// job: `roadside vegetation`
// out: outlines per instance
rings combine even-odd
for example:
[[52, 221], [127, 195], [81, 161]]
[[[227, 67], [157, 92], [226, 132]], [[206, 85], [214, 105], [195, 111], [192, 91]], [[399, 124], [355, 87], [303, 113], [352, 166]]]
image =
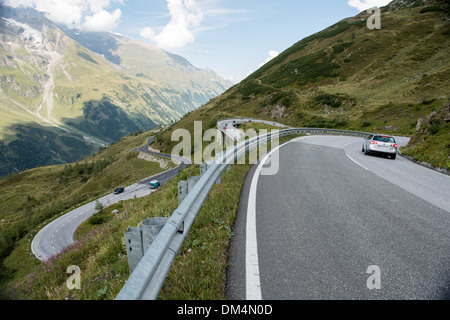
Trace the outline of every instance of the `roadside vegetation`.
[[426, 117], [421, 118], [418, 123], [416, 128], [416, 132], [413, 136], [409, 145], [401, 149], [402, 153], [418, 161], [428, 163], [435, 167], [450, 170], [450, 103], [445, 107], [432, 112]]
[[168, 169], [161, 168], [159, 163], [145, 161], [138, 158], [138, 153], [131, 150], [145, 144], [147, 139], [152, 136], [152, 132], [143, 133], [139, 132], [122, 138], [116, 143], [100, 151], [96, 154], [77, 163], [47, 167], [42, 167], [22, 172], [0, 180], [0, 235], [0, 289], [11, 279], [22, 276], [30, 271], [35, 264], [30, 247], [32, 238], [42, 227], [53, 219], [75, 208], [111, 192], [118, 186], [131, 184]]
[[[125, 201], [103, 209], [82, 224], [76, 232], [76, 242], [61, 253], [45, 262], [35, 262], [34, 268], [27, 273], [11, 281], [5, 290], [5, 297], [11, 299], [48, 299], [52, 300], [69, 299], [110, 300], [115, 298], [129, 276], [128, 265], [124, 240], [124, 233], [128, 227], [139, 226], [142, 221], [154, 217], [170, 217], [178, 205], [177, 189], [179, 181], [199, 174], [199, 165], [192, 165], [179, 173], [177, 177], [170, 181], [156, 192], [147, 197]], [[182, 299], [207, 300], [226, 299], [225, 285], [229, 243], [233, 234], [233, 226], [243, 182], [251, 165], [232, 165], [230, 169], [223, 174], [222, 183], [213, 186], [176, 258], [160, 293], [159, 299], [166, 300]], [[81, 270], [81, 290], [68, 290], [66, 283], [68, 278], [67, 267], [76, 264]], [[21, 239], [20, 248], [14, 255], [18, 257], [25, 255], [26, 239]], [[281, 139], [281, 143], [297, 136], [292, 136]]]

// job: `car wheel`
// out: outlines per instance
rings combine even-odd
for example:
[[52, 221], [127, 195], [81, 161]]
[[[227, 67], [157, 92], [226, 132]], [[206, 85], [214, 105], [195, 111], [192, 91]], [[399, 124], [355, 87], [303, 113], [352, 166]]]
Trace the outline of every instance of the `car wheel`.
[[370, 155], [370, 152], [365, 146], [364, 151], [365, 156], [366, 155]]
[[396, 158], [396, 154], [393, 154], [391, 157], [392, 160], [395, 160]]

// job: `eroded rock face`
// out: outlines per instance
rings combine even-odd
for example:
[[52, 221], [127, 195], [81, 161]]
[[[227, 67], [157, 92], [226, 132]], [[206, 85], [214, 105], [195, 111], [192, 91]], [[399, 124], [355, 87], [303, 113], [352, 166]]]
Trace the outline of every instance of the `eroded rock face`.
[[450, 122], [450, 103], [448, 103], [447, 106], [446, 110], [446, 114], [444, 118], [444, 120], [447, 124], [448, 123]]
[[441, 125], [445, 123], [449, 123], [450, 121], [450, 103], [447, 104], [447, 105], [439, 110], [431, 112], [429, 116], [420, 118], [418, 121], [416, 128], [416, 133], [421, 134], [427, 134], [428, 132], [428, 128], [430, 125], [437, 124]]
[[170, 162], [169, 160], [163, 158], [157, 157], [144, 153], [141, 152], [138, 156], [139, 159], [142, 159], [146, 161], [159, 163], [161, 168], [164, 169], [165, 169], [169, 168]]
[[424, 125], [427, 120], [426, 118], [420, 118], [418, 121], [416, 128], [416, 132], [423, 132], [420, 130], [422, 130]]

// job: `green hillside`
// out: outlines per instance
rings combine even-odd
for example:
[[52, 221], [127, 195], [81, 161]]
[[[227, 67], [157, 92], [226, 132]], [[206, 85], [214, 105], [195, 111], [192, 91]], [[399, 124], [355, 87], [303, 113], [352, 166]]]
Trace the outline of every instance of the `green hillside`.
[[[171, 162], [168, 168], [162, 168], [158, 162], [151, 162], [138, 158], [139, 153], [132, 150], [145, 144], [154, 133], [150, 131], [145, 133], [137, 133], [123, 137], [116, 143], [79, 162], [62, 165], [57, 165], [32, 169], [4, 178], [0, 178], [0, 187], [1, 191], [0, 200], [0, 290], [7, 278], [25, 275], [34, 265], [32, 257], [23, 255], [22, 248], [17, 245], [26, 236], [30, 236], [54, 218], [75, 208], [111, 192], [118, 186], [126, 186], [176, 166]], [[20, 256], [19, 260], [15, 260], [14, 250], [19, 248]]]
[[[410, 136], [416, 133], [416, 126], [419, 119], [427, 116], [434, 111], [448, 113], [449, 95], [450, 42], [449, 5], [442, 1], [394, 1], [382, 10], [382, 30], [371, 30], [365, 26], [369, 14], [364, 12], [352, 18], [345, 19], [322, 31], [301, 40], [222, 95], [214, 99], [198, 110], [194, 111], [171, 128], [173, 129], [184, 127], [193, 130], [193, 121], [202, 120], [205, 127], [213, 127], [216, 119], [231, 116], [241, 116], [272, 120], [295, 127], [314, 127], [359, 130]], [[445, 148], [428, 158], [434, 165], [449, 168], [450, 148]], [[171, 141], [171, 130], [160, 134], [155, 146], [169, 152], [174, 145]], [[434, 124], [439, 127], [441, 146], [450, 145], [449, 129], [444, 120]]]
[[0, 5], [0, 176], [35, 167], [76, 161], [93, 153], [100, 147], [110, 144], [125, 135], [142, 129], [146, 131], [176, 121], [189, 112], [199, 107], [229, 87], [228, 82], [209, 71], [196, 69], [181, 57], [173, 56], [170, 61], [170, 55], [159, 49], [119, 36], [107, 34], [117, 45], [112, 54], [120, 58], [121, 64], [114, 64], [105, 57], [86, 48], [64, 33], [61, 29], [45, 18], [43, 14], [31, 9], [14, 9]]

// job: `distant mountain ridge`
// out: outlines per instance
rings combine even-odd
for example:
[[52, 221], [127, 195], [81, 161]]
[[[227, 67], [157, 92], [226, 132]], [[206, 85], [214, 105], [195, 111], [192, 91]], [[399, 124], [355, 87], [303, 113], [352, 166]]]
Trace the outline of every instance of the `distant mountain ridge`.
[[[231, 82], [220, 77], [211, 70], [207, 69], [203, 70], [195, 67], [187, 60], [181, 56], [167, 52], [155, 46], [132, 39], [115, 33], [99, 32], [82, 32], [76, 29], [68, 29], [63, 26], [59, 26], [67, 35], [91, 51], [103, 56], [111, 62], [122, 68], [123, 71], [130, 74], [139, 77], [146, 77], [182, 91], [197, 94], [201, 103], [204, 104], [212, 98], [220, 94], [233, 85]], [[199, 90], [199, 84], [210, 91], [205, 94], [204, 90]]]
[[115, 141], [122, 136], [142, 129], [147, 130], [176, 121], [189, 112], [201, 106], [230, 87], [232, 83], [220, 77], [210, 70], [202, 70], [194, 67], [185, 59], [144, 43], [111, 33], [85, 33], [60, 27], [45, 18], [44, 14], [29, 8], [13, 8], [0, 5], [0, 176], [37, 166], [73, 162], [93, 153], [100, 147]]

